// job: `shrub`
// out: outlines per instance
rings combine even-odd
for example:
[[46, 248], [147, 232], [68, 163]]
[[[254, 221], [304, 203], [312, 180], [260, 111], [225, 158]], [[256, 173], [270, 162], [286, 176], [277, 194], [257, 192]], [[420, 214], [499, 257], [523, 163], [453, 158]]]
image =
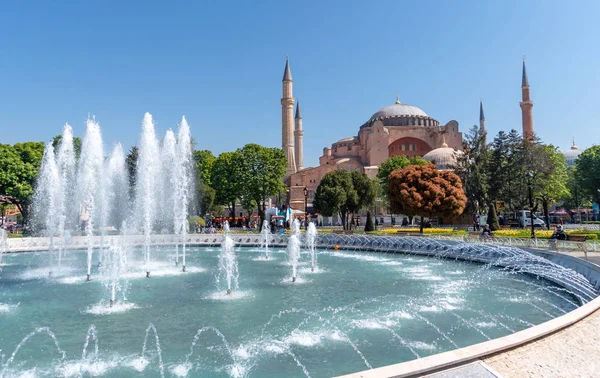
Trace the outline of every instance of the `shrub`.
[[370, 212], [367, 212], [367, 218], [364, 230], [366, 232], [375, 231], [375, 229], [372, 217]]

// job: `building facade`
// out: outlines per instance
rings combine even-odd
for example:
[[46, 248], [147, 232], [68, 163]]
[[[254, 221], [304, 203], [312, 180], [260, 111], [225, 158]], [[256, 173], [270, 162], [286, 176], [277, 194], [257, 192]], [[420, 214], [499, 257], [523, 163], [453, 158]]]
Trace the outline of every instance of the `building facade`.
[[409, 157], [422, 156], [440, 147], [460, 150], [462, 146], [462, 134], [457, 121], [453, 120], [443, 124], [416, 106], [401, 103], [398, 97], [394, 103], [378, 110], [359, 127], [356, 135], [344, 138], [324, 148], [317, 167], [304, 168], [302, 147], [303, 131], [302, 117], [299, 104], [296, 104], [296, 115], [292, 118], [292, 111], [295, 101], [293, 97], [291, 68], [287, 59], [283, 79], [282, 118], [282, 147], [288, 159], [286, 182], [290, 188], [290, 205], [295, 209], [304, 209], [305, 203], [304, 187], [308, 189], [310, 203], [314, 192], [325, 174], [337, 169], [361, 172], [375, 178], [380, 164], [391, 156], [404, 155]]
[[[289, 62], [286, 58], [283, 80], [282, 117], [282, 147], [288, 158], [288, 165], [286, 183], [289, 187], [289, 200], [292, 208], [303, 210], [306, 202], [304, 188], [307, 188], [309, 206], [314, 193], [324, 175], [336, 169], [363, 172], [372, 178], [376, 176], [380, 164], [391, 156], [404, 155], [410, 157], [419, 156], [436, 164], [439, 169], [450, 169], [462, 151], [463, 138], [457, 121], [451, 120], [443, 124], [418, 107], [402, 103], [397, 95], [395, 102], [378, 110], [359, 126], [356, 134], [339, 140], [331, 145], [324, 148], [317, 167], [303, 168], [303, 127], [299, 104], [296, 104], [296, 113], [292, 118], [292, 112], [295, 102], [292, 91], [292, 77]], [[522, 93], [521, 109], [523, 138], [530, 141], [534, 139], [533, 117], [532, 112], [533, 103], [531, 99], [529, 82], [524, 58], [523, 60], [521, 89]], [[480, 130], [486, 130], [486, 126], [482, 102], [480, 102]]]

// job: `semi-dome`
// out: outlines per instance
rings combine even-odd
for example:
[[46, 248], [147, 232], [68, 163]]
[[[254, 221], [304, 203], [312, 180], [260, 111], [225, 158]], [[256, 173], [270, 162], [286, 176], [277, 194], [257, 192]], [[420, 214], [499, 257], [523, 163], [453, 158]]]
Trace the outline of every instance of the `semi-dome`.
[[573, 139], [573, 143], [570, 149], [562, 153], [565, 157], [568, 166], [574, 166], [576, 165], [575, 161], [578, 157], [583, 151], [579, 149], [574, 140]]
[[450, 147], [444, 142], [441, 147], [433, 150], [424, 155], [423, 158], [425, 160], [434, 163], [439, 170], [445, 170], [452, 169], [456, 166], [458, 157], [462, 155], [463, 152]]

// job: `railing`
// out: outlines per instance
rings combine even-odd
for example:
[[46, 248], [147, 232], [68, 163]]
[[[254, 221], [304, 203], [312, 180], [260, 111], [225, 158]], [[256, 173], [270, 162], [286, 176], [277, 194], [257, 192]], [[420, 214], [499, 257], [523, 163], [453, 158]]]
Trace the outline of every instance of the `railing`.
[[[390, 238], [400, 238], [410, 236], [419, 236], [433, 240], [478, 243], [550, 250], [558, 253], [582, 252], [587, 260], [587, 253], [600, 252], [600, 243], [596, 240], [581, 242], [541, 239], [531, 239], [507, 237], [495, 237], [483, 238], [471, 235], [424, 235], [391, 234], [384, 236], [369, 236], [369, 240], [386, 240]], [[28, 238], [9, 239], [9, 252], [14, 251], [45, 250], [50, 249], [50, 237], [30, 237]], [[190, 234], [185, 237], [186, 244], [193, 245], [211, 245], [220, 244], [222, 239], [222, 233], [215, 234]], [[235, 233], [229, 234], [237, 244], [260, 244], [260, 234], [253, 232]], [[151, 235], [151, 241], [152, 245], [166, 245], [181, 244], [183, 240], [180, 235]], [[84, 236], [74, 236], [65, 241], [65, 249], [83, 249], [88, 247], [88, 239]], [[117, 242], [122, 236], [112, 235], [103, 237], [97, 236], [92, 237], [92, 246], [98, 248], [104, 243], [105, 248]], [[127, 236], [127, 243], [134, 245], [143, 245], [146, 241], [143, 235]], [[271, 244], [287, 244], [287, 235], [273, 234], [271, 240]], [[323, 239], [332, 234], [326, 233], [319, 236]], [[58, 248], [59, 239], [55, 238], [54, 243]], [[366, 237], [366, 235], [354, 234], [358, 236]]]

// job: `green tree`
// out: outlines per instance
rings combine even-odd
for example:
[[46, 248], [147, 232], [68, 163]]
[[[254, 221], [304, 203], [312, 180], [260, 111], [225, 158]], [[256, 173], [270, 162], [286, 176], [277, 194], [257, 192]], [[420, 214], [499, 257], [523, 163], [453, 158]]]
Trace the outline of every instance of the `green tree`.
[[28, 142], [24, 143], [18, 143], [13, 146], [0, 144], [0, 195], [4, 196], [6, 201], [17, 206], [23, 217], [23, 221], [27, 224], [29, 215], [29, 209], [40, 167], [44, 148], [44, 142]]
[[388, 190], [388, 198], [391, 210], [395, 213], [421, 217], [420, 232], [423, 232], [423, 221], [425, 217], [453, 217], [462, 214], [466, 206], [467, 199], [464, 193], [461, 180], [457, 175], [449, 171], [439, 171], [432, 163], [421, 166], [415, 165], [396, 170], [389, 175]]
[[216, 159], [210, 150], [198, 150], [194, 152], [194, 159], [196, 167], [196, 184], [197, 202], [200, 214], [205, 215], [208, 213], [212, 213], [216, 192], [211, 186], [211, 178], [212, 168]]
[[261, 146], [257, 144], [248, 144], [236, 152], [241, 173], [241, 179], [239, 187], [239, 198], [243, 199], [248, 206], [253, 205], [258, 208], [258, 214], [262, 223], [265, 218], [268, 198], [280, 192], [283, 188], [283, 180], [287, 163], [284, 152], [278, 148], [269, 148]]
[[228, 206], [230, 217], [235, 218], [235, 204], [240, 195], [240, 188], [243, 183], [242, 168], [240, 162], [239, 152], [224, 152], [219, 155], [213, 164], [211, 170], [210, 181], [215, 192], [215, 196], [214, 203], [218, 205]]
[[211, 186], [211, 177], [212, 167], [217, 159], [210, 150], [198, 150], [194, 152], [194, 158], [196, 166], [196, 175], [197, 179], [202, 180], [206, 185]]
[[541, 202], [547, 227], [550, 230], [549, 208], [552, 204], [556, 203], [559, 199], [569, 195], [569, 190], [566, 185], [568, 181], [567, 163], [564, 156], [559, 149], [551, 145], [533, 145], [529, 147], [532, 149], [533, 159], [532, 165], [535, 169], [536, 179], [536, 196]]
[[458, 155], [455, 169], [455, 173], [461, 178], [467, 198], [467, 209], [474, 214], [480, 214], [480, 212], [485, 210], [489, 201], [489, 185], [488, 170], [489, 150], [486, 141], [487, 132], [481, 129], [477, 126], [473, 126], [470, 131], [465, 137], [463, 144], [463, 150], [464, 154]]
[[354, 189], [351, 175], [346, 170], [338, 169], [324, 175], [315, 193], [314, 200], [314, 206], [317, 211], [323, 215], [328, 216], [332, 216], [339, 213], [344, 229], [347, 228], [349, 210], [348, 204], [354, 204], [358, 203], [358, 195]]
[[[197, 193], [199, 212], [203, 216], [209, 213], [215, 214], [214, 210], [215, 204], [214, 206], [215, 197], [216, 193], [214, 189], [204, 183], [203, 179], [198, 179], [196, 182], [197, 189]], [[218, 215], [223, 215], [219, 213]]]
[[586, 193], [582, 191], [577, 180], [576, 173], [576, 166], [572, 166], [567, 168], [567, 180], [566, 185], [568, 192], [563, 196], [559, 199], [564, 209], [569, 210], [579, 209], [583, 207], [592, 207], [592, 198]]
[[350, 173], [352, 181], [353, 187], [357, 194], [357, 202], [348, 204], [349, 209], [352, 213], [356, 213], [363, 209], [367, 208], [373, 205], [377, 194], [376, 190], [376, 186], [373, 180], [371, 180], [366, 174], [359, 172], [355, 171]]
[[581, 153], [576, 160], [576, 167], [575, 174], [577, 182], [583, 195], [588, 196], [596, 203], [600, 203], [600, 145], [595, 145]]

